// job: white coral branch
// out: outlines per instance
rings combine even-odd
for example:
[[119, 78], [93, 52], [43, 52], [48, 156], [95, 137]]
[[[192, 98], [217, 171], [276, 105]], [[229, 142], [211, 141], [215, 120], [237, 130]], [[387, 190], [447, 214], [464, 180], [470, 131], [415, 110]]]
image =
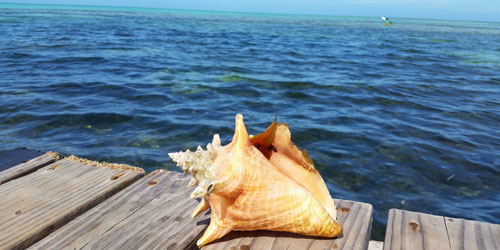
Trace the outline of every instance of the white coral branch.
[[220, 138], [218, 134], [215, 134], [212, 143], [207, 144], [207, 150], [203, 150], [200, 145], [195, 152], [188, 150], [168, 154], [171, 158], [184, 172], [192, 175], [192, 179], [188, 185], [188, 187], [199, 185], [191, 195], [194, 198], [198, 198], [204, 196], [207, 191], [206, 191], [213, 178], [213, 173], [211, 165], [212, 165], [216, 157], [221, 146]]

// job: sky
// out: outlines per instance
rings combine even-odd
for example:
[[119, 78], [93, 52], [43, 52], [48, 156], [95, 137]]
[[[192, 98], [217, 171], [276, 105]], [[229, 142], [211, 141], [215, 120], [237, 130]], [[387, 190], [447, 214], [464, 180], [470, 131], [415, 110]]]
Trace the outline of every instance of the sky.
[[423, 18], [457, 20], [486, 21], [500, 22], [500, 0], [70, 0], [0, 0], [0, 2], [15, 3], [49, 4], [115, 6], [138, 7], [196, 10], [234, 11], [239, 12], [276, 13], [291, 14], [335, 15], [346, 16], [383, 16], [392, 17]]

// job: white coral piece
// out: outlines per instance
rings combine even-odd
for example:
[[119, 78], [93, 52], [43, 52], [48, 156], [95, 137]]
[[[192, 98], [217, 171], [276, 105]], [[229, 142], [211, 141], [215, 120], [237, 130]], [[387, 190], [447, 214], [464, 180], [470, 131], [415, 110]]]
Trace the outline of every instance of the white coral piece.
[[185, 173], [189, 173], [192, 177], [188, 187], [198, 185], [192, 193], [190, 198], [200, 198], [206, 195], [208, 191], [208, 188], [212, 182], [214, 176], [212, 164], [217, 156], [219, 149], [222, 147], [219, 135], [215, 133], [212, 143], [207, 144], [207, 150], [203, 150], [199, 145], [196, 151], [192, 152], [189, 150], [168, 154], [171, 158]]

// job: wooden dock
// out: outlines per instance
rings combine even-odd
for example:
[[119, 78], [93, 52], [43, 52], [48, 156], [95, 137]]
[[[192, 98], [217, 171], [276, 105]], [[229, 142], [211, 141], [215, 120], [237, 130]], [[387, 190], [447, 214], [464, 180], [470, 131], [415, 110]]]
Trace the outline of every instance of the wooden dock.
[[480, 250], [485, 249], [500, 250], [500, 225], [468, 220], [438, 216], [395, 209], [390, 209], [384, 245], [384, 250], [408, 249], [423, 250], [429, 249], [458, 250]]
[[[206, 212], [193, 220], [189, 215], [199, 202], [189, 198], [190, 190], [187, 186], [190, 177], [176, 172], [157, 170], [146, 175], [142, 169], [120, 164], [100, 163], [74, 157], [59, 159], [56, 153], [45, 153], [22, 149], [0, 151], [0, 249], [197, 249], [196, 242], [209, 224], [210, 213]], [[500, 249], [500, 225], [440, 217], [391, 209], [384, 249]], [[284, 232], [259, 231], [249, 232], [232, 232], [221, 239], [202, 248], [204, 250], [227, 249], [367, 249], [369, 245], [375, 249], [382, 249], [382, 243], [370, 241], [372, 208], [370, 204], [337, 199], [339, 219], [344, 226], [344, 234], [334, 239], [311, 237]]]

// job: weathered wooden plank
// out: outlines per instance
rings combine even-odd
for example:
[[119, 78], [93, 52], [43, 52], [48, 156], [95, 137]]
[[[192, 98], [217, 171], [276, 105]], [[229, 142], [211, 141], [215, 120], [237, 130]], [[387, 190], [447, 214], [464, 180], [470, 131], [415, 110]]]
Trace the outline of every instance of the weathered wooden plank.
[[485, 249], [500, 250], [500, 225], [481, 222], [468, 220], [444, 217], [447, 229], [451, 249], [464, 250], [478, 250]]
[[446, 232], [446, 228], [444, 222], [443, 217], [405, 211], [394, 209], [389, 210], [389, 217], [386, 232], [386, 237], [384, 243], [384, 249], [449, 249], [449, 244]]
[[17, 149], [13, 150], [4, 151], [0, 152], [0, 167], [3, 171], [0, 172], [0, 184], [2, 184], [30, 173], [51, 163], [55, 162], [58, 158], [57, 154], [50, 152], [45, 153], [24, 149]]
[[336, 238], [327, 238], [306, 236], [285, 232], [260, 231], [244, 232], [232, 232], [219, 240], [207, 245], [202, 248], [203, 250], [234, 249], [307, 249], [367, 249], [371, 230], [372, 212], [372, 206], [369, 204], [344, 200], [336, 200], [338, 208], [338, 220], [342, 223], [344, 228], [343, 235]]
[[186, 187], [189, 181], [188, 177], [176, 172], [168, 172], [157, 170], [133, 184], [67, 224], [33, 245], [30, 249], [189, 249], [195, 246], [196, 241], [208, 225], [209, 214], [204, 214], [193, 220], [189, 215], [199, 202], [189, 198], [190, 190]]
[[89, 209], [144, 175], [144, 170], [117, 164], [103, 164], [79, 159], [75, 157], [71, 157], [56, 162], [42, 168], [31, 174], [13, 180], [0, 186], [0, 196], [2, 200], [0, 204], [0, 249], [21, 249], [26, 248]]
[[388, 223], [384, 245], [384, 250], [397, 249], [418, 250], [425, 249], [500, 249], [500, 225], [497, 225], [461, 219], [457, 219], [395, 209], [390, 209], [389, 214]]
[[369, 241], [368, 250], [382, 250], [383, 248], [383, 242], [379, 241], [371, 240]]

